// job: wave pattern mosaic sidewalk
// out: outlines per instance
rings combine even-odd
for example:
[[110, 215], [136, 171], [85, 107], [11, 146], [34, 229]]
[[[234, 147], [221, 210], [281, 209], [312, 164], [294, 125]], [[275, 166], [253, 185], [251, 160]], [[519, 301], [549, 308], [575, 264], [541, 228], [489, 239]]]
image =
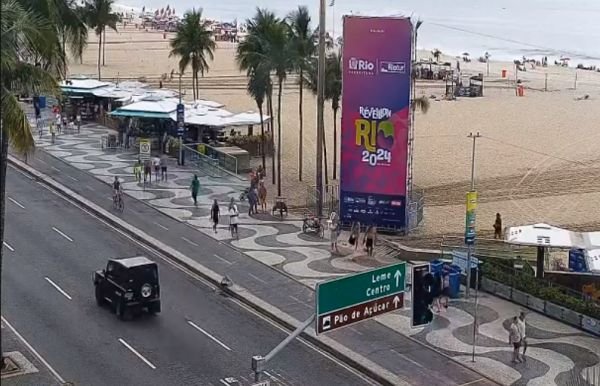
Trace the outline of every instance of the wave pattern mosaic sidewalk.
[[[277, 269], [312, 288], [320, 281], [394, 262], [390, 255], [376, 253], [375, 259], [367, 259], [364, 255], [355, 253], [347, 246], [342, 246], [343, 255], [332, 255], [327, 241], [301, 232], [301, 220], [289, 216], [281, 220], [266, 214], [247, 216], [247, 204], [238, 202], [239, 194], [247, 185], [244, 181], [231, 177], [215, 178], [188, 167], [177, 167], [171, 159], [167, 181], [150, 183], [145, 185], [134, 181], [133, 164], [138, 156], [132, 152], [101, 150], [101, 137], [109, 131], [100, 125], [88, 124], [82, 127], [81, 134], [61, 134], [52, 145], [48, 134], [36, 139], [36, 145], [52, 155], [110, 184], [116, 175], [122, 180], [125, 194], [143, 201], [165, 214], [188, 224], [209, 236], [231, 245], [248, 256]], [[574, 372], [584, 379], [586, 372], [600, 373], [600, 340], [582, 332], [533, 312], [528, 315], [528, 360], [525, 364], [510, 365], [511, 349], [507, 342], [508, 321], [521, 310], [518, 306], [484, 293], [480, 298], [478, 313], [479, 335], [475, 345], [476, 361], [471, 362], [474, 303], [460, 300], [453, 301], [447, 310], [436, 316], [434, 323], [424, 329], [409, 329], [410, 301], [404, 310], [376, 318], [383, 325], [434, 347], [462, 363], [477, 370], [506, 385], [565, 385]], [[226, 215], [217, 233], [213, 232], [209, 214], [213, 200], [217, 198], [223, 214], [232, 196], [240, 207], [239, 240], [232, 240], [227, 229]], [[197, 207], [193, 205], [189, 188], [194, 173], [199, 176], [201, 188]], [[405, 360], [402, 353], [398, 351], [398, 360]]]

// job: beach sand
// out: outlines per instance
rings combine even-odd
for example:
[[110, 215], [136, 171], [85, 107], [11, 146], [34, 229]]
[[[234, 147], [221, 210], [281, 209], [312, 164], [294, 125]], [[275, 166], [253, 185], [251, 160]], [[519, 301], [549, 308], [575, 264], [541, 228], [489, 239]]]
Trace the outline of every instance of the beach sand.
[[[542, 222], [582, 229], [600, 229], [600, 73], [555, 67], [529, 69], [518, 74], [526, 88], [524, 97], [517, 97], [510, 82], [514, 82], [515, 72], [513, 63], [490, 62], [490, 76], [485, 78], [486, 87], [483, 98], [460, 98], [455, 101], [432, 101], [428, 114], [417, 113], [414, 146], [414, 182], [419, 189], [423, 189], [425, 200], [425, 219], [417, 234], [460, 234], [464, 229], [465, 193], [469, 188], [472, 141], [466, 137], [471, 132], [478, 132], [483, 136], [477, 141], [476, 158], [476, 187], [480, 194], [480, 204], [478, 208], [478, 229], [486, 231], [491, 230], [495, 212], [501, 212], [505, 226]], [[144, 77], [157, 83], [158, 76], [177, 68], [177, 58], [169, 58], [168, 38], [163, 40], [163, 33], [138, 31], [129, 26], [118, 33], [107, 31], [106, 64], [102, 69], [103, 79]], [[313, 184], [315, 167], [316, 99], [308, 90], [304, 95], [304, 180], [298, 183], [298, 87], [291, 81], [285, 84], [282, 107], [282, 187], [287, 200], [303, 205], [307, 186]], [[231, 112], [257, 110], [254, 101], [245, 93], [245, 76], [237, 70], [235, 62], [235, 43], [219, 43], [210, 70], [201, 81], [200, 98], [222, 101]], [[75, 62], [70, 65], [71, 74], [96, 75], [98, 49], [93, 33], [81, 64]], [[332, 112], [328, 103], [325, 112], [329, 173], [332, 174], [333, 129]], [[443, 85], [418, 82], [416, 94], [439, 97], [444, 93]], [[486, 73], [485, 63], [460, 63], [465, 73]], [[507, 69], [507, 79], [501, 79], [501, 69]], [[270, 200], [275, 196], [275, 188], [269, 187]], [[590, 100], [574, 100], [587, 94]], [[170, 82], [164, 87], [176, 87], [176, 82]], [[425, 58], [431, 55], [427, 52], [420, 52]], [[546, 74], [548, 91], [544, 93]], [[456, 58], [447, 58], [454, 64]]]

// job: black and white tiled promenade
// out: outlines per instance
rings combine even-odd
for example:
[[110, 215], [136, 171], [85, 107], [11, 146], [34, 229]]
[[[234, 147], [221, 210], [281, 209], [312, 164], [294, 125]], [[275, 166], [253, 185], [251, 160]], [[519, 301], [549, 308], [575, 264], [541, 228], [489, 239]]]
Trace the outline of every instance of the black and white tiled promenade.
[[[391, 262], [388, 257], [377, 257], [373, 260], [332, 255], [327, 241], [301, 232], [301, 220], [290, 217], [280, 220], [267, 215], [248, 216], [246, 204], [238, 202], [239, 194], [246, 186], [246, 182], [230, 177], [214, 178], [191, 168], [176, 166], [174, 160], [169, 164], [167, 182], [153, 181], [145, 186], [135, 181], [132, 168], [138, 154], [127, 152], [101, 149], [101, 136], [108, 133], [108, 129], [93, 123], [83, 126], [80, 134], [60, 134], [53, 145], [47, 132], [41, 139], [36, 138], [36, 146], [77, 168], [85, 170], [106, 183], [111, 183], [116, 175], [121, 179], [126, 194], [146, 202], [161, 212], [188, 224], [209, 236], [230, 244], [250, 257], [281, 270], [314, 289], [317, 282]], [[433, 324], [424, 329], [409, 329], [410, 302], [405, 310], [379, 317], [378, 321], [392, 329], [431, 345], [457, 360], [482, 372], [503, 384], [526, 385], [565, 385], [572, 373], [585, 374], [587, 369], [594, 369], [600, 375], [600, 339], [596, 338], [532, 312], [528, 314], [529, 358], [525, 364], [512, 365], [510, 361], [511, 349], [507, 342], [508, 319], [520, 312], [519, 306], [483, 293], [479, 298], [478, 317], [479, 333], [475, 345], [476, 361], [471, 363], [473, 320], [473, 303], [460, 300], [453, 301], [450, 308], [437, 316]], [[227, 229], [227, 220], [225, 214], [218, 234], [213, 233], [208, 215], [214, 199], [218, 199], [223, 215], [232, 196], [240, 207], [240, 240], [232, 240]], [[189, 187], [194, 173], [199, 176], [201, 187], [197, 208], [192, 203]]]

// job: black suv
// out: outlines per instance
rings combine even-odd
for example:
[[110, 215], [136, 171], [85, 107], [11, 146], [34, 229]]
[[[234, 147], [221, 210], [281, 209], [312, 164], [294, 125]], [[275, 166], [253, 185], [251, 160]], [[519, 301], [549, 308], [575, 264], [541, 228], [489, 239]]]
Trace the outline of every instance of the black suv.
[[105, 270], [96, 271], [93, 275], [93, 281], [95, 288], [95, 295], [96, 301], [99, 306], [109, 303], [121, 320], [131, 317], [133, 311], [141, 312], [145, 308], [151, 315], [161, 311], [159, 278], [157, 264], [144, 256], [118, 259], [110, 259]]

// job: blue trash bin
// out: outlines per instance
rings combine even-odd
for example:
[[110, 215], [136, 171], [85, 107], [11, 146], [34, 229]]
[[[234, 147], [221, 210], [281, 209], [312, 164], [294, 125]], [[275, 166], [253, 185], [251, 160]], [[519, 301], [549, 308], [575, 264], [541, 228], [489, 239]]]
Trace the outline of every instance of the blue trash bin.
[[437, 260], [432, 260], [430, 263], [430, 272], [435, 275], [437, 274], [441, 274], [443, 268], [444, 262], [441, 261], [436, 259]]
[[455, 299], [460, 297], [460, 293], [461, 275], [460, 271], [453, 270], [449, 275], [449, 297]]
[[42, 109], [46, 108], [46, 96], [39, 96], [39, 108]]

